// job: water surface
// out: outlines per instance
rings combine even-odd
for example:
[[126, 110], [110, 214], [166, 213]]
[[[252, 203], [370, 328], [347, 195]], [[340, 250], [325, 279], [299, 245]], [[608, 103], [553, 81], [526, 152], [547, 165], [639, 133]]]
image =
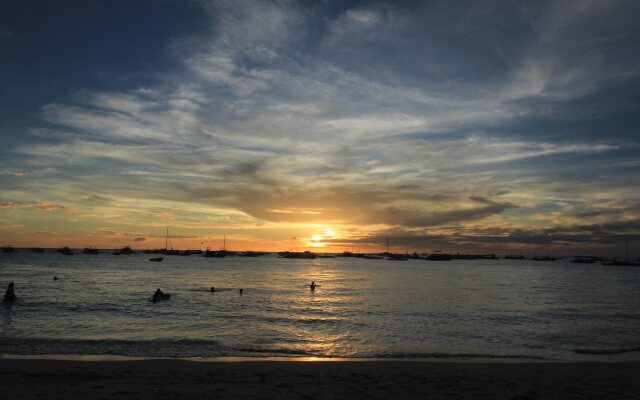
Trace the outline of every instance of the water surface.
[[[310, 260], [282, 259], [272, 255], [258, 258], [213, 258], [168, 256], [160, 263], [148, 262], [149, 255], [114, 256], [110, 254], [62, 256], [56, 253], [20, 253], [0, 254], [0, 283], [4, 289], [10, 280], [16, 283], [17, 304], [0, 306], [0, 353], [21, 354], [110, 354], [134, 356], [171, 356], [175, 357], [284, 356], [440, 358], [459, 357], [528, 357], [550, 359], [593, 359], [610, 354], [637, 353], [640, 348], [640, 267], [613, 267], [594, 264], [573, 264], [566, 261], [540, 262], [525, 260], [456, 260], [448, 262], [368, 260], [342, 257]], [[157, 287], [172, 295], [171, 300], [154, 304], [148, 300]], [[312, 280], [321, 285], [312, 293], [306, 285]], [[216, 293], [208, 292], [215, 285]]]

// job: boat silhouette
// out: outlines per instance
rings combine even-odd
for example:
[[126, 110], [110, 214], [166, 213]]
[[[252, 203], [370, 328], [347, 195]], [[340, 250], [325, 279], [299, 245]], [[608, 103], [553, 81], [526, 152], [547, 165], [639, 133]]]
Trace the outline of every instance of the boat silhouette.
[[450, 261], [452, 258], [452, 256], [439, 250], [435, 250], [434, 252], [428, 255], [425, 259], [429, 261]]
[[287, 251], [278, 253], [280, 258], [289, 258], [308, 259], [314, 259], [316, 258], [316, 254], [309, 251], [300, 252], [296, 252]]

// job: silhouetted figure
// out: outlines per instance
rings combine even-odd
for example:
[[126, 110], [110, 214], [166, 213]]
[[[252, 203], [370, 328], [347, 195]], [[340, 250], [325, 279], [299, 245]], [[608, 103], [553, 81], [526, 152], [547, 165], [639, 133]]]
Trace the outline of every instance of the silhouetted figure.
[[170, 294], [166, 294], [161, 291], [159, 287], [154, 294], [151, 300], [154, 303], [162, 300], [166, 300], [170, 299]]
[[241, 289], [243, 288], [239, 289], [239, 294], [242, 295], [243, 293], [243, 289]]
[[17, 296], [15, 295], [14, 288], [14, 283], [12, 282], [10, 283], [9, 283], [8, 287], [4, 296], [4, 301], [8, 303], [14, 302], [17, 300]]
[[58, 278], [59, 277], [55, 276], [53, 278], [54, 281], [58, 280]]
[[215, 292], [215, 290], [213, 286], [210, 288], [210, 292], [213, 292], [211, 293]]
[[314, 291], [317, 285], [316, 285], [314, 281], [312, 281], [312, 282], [309, 286], [311, 291]]

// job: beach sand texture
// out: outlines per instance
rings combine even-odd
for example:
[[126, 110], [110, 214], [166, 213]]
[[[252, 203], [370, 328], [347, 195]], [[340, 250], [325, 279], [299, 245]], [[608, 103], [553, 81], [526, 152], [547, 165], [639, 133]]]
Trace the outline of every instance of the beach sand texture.
[[180, 360], [107, 361], [90, 362], [81, 361], [0, 359], [0, 399], [180, 399], [427, 399], [470, 399], [479, 398], [504, 399], [640, 399], [640, 362], [615, 363], [464, 363], [391, 361], [369, 362], [199, 362]]

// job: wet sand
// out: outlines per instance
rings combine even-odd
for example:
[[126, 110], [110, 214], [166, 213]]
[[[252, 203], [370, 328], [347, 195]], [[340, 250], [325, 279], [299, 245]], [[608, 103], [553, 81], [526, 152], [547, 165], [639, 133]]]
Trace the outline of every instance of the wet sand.
[[640, 398], [640, 362], [602, 363], [470, 363], [387, 361], [361, 362], [198, 362], [183, 360], [100, 361], [83, 361], [0, 359], [0, 399], [177, 399], [181, 398], [198, 399], [392, 399], [467, 399], [478, 398], [501, 399], [623, 399]]

